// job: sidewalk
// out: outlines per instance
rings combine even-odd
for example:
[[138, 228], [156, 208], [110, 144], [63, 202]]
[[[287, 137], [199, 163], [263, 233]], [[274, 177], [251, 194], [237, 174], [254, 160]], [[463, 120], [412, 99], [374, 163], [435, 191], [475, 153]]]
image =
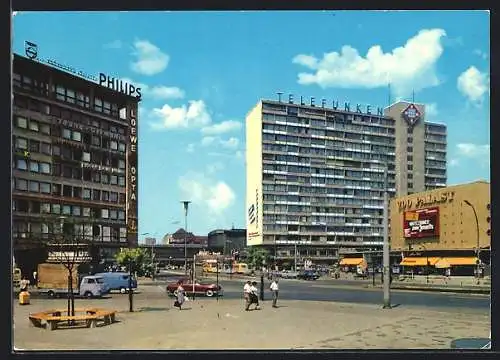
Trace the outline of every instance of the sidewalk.
[[183, 312], [171, 307], [171, 301], [143, 299], [135, 302], [136, 313], [128, 313], [126, 300], [96, 300], [96, 306], [114, 308], [120, 311], [117, 316], [118, 323], [94, 329], [62, 330], [50, 331], [29, 326], [27, 317], [29, 313], [52, 307], [64, 307], [65, 300], [55, 300], [50, 303], [38, 301], [32, 305], [24, 307], [16, 305], [14, 311], [15, 316], [14, 343], [17, 349], [63, 350], [164, 349], [367, 349], [449, 349], [452, 340], [467, 337], [488, 337], [490, 333], [490, 315], [477, 310], [450, 312], [430, 311], [424, 308], [412, 308], [398, 307], [384, 311], [381, 306], [324, 302], [282, 301], [278, 309], [273, 309], [268, 301], [262, 304], [262, 310], [245, 312], [241, 300], [197, 300], [187, 303]]

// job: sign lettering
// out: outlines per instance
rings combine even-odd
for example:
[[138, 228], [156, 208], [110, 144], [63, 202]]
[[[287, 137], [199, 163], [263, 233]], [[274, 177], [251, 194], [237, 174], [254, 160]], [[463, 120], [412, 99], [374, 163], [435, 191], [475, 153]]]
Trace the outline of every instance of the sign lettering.
[[116, 79], [107, 75], [103, 73], [99, 73], [99, 85], [104, 86], [115, 91], [123, 93], [129, 96], [135, 96], [139, 101], [142, 97], [141, 88], [137, 88], [132, 84], [130, 84], [120, 79]]
[[137, 242], [137, 237], [138, 227], [137, 225], [138, 211], [137, 202], [138, 204], [137, 191], [138, 176], [137, 157], [137, 114], [135, 108], [129, 108], [128, 113], [129, 130], [128, 137], [127, 168], [127, 224], [129, 244]]
[[[356, 108], [355, 112], [362, 114], [372, 115], [372, 109], [371, 105], [367, 105], [363, 107], [361, 104], [356, 104]], [[307, 105], [312, 107], [316, 107], [316, 101], [315, 97], [310, 97], [308, 105], [305, 102], [303, 96], [300, 96], [300, 100], [299, 105]], [[333, 100], [331, 104], [331, 108], [335, 110], [339, 108], [339, 100]], [[345, 102], [343, 111], [347, 112], [351, 112], [351, 106], [349, 102]], [[294, 104], [294, 94], [288, 94], [288, 99], [287, 104]], [[384, 112], [382, 107], [377, 107], [377, 116], [384, 116]], [[282, 103], [283, 101], [282, 96], [284, 92], [277, 92], [278, 98], [278, 102]], [[327, 105], [327, 100], [323, 98], [321, 101], [321, 108], [325, 108]]]
[[397, 201], [398, 208], [400, 212], [406, 210], [415, 208], [416, 209], [435, 205], [439, 204], [443, 204], [448, 202], [452, 202], [454, 198], [454, 191], [446, 191], [438, 193], [421, 196], [416, 198]]

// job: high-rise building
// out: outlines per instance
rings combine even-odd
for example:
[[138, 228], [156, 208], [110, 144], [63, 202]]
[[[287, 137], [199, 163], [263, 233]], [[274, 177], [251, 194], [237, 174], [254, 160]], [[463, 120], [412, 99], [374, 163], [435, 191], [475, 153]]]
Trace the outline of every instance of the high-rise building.
[[124, 94], [77, 75], [74, 69], [69, 72], [60, 70], [56, 61], [36, 60], [36, 45], [32, 44], [31, 52], [27, 52], [28, 58], [15, 54], [13, 60], [13, 170], [12, 174], [13, 240], [15, 259], [25, 273], [30, 273], [47, 255], [45, 244], [61, 230], [56, 224], [75, 226], [92, 244], [93, 259], [111, 259], [119, 247], [137, 246], [137, 108], [139, 99], [135, 96]]
[[246, 117], [247, 211], [247, 245], [264, 245], [277, 251], [299, 243], [299, 258], [335, 257], [339, 248], [376, 249], [383, 245], [383, 210], [384, 166], [388, 167], [388, 186], [390, 197], [446, 186], [446, 126], [425, 122], [425, 106], [419, 104], [399, 102], [385, 109], [357, 106], [354, 112], [347, 102], [343, 108], [334, 102], [332, 108], [327, 108], [325, 99], [319, 106], [314, 106], [314, 98], [306, 106], [301, 98], [300, 104], [293, 103], [292, 96], [286, 101], [279, 101], [261, 100]]

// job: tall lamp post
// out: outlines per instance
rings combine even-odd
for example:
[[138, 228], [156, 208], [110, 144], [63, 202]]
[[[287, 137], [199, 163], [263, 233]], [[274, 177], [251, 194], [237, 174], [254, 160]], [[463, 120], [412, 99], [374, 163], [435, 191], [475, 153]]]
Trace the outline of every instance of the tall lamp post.
[[184, 261], [185, 275], [187, 275], [187, 220], [189, 204], [192, 202], [190, 201], [181, 201], [181, 202], [183, 205], [184, 210], [185, 226], [184, 246]]
[[388, 230], [389, 223], [388, 222], [388, 208], [389, 204], [388, 193], [388, 166], [389, 165], [385, 164], [384, 169], [384, 187], [383, 191], [384, 195], [383, 220], [383, 283], [383, 309], [391, 309], [390, 290], [390, 248]]
[[479, 281], [480, 267], [480, 260], [479, 262], [480, 255], [479, 234], [479, 226], [477, 213], [474, 206], [467, 200], [464, 200], [464, 203], [472, 208], [475, 217], [476, 225], [476, 276], [478, 281]]

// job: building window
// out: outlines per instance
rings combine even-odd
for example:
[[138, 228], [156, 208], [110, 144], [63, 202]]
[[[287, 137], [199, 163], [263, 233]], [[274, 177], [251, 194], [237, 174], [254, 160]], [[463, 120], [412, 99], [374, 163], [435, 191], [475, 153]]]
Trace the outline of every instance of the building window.
[[99, 112], [103, 112], [103, 104], [101, 99], [96, 97], [94, 99], [94, 110]]
[[28, 122], [26, 118], [17, 116], [19, 117], [16, 117], [16, 123], [17, 127], [25, 129], [27, 129]]
[[52, 213], [55, 214], [60, 214], [61, 212], [61, 205], [59, 204], [52, 204]]
[[51, 211], [51, 204], [49, 203], [42, 203], [40, 207], [40, 212], [43, 213], [50, 213]]
[[23, 179], [15, 179], [16, 184], [16, 188], [17, 190], [26, 191], [28, 190], [28, 181]]
[[40, 152], [40, 141], [30, 140], [29, 149], [30, 152], [34, 152], [36, 153]]
[[407, 155], [407, 161], [413, 161], [413, 156], [411, 155]]
[[62, 207], [62, 211], [63, 215], [71, 215], [71, 206], [69, 205], [65, 205]]
[[91, 211], [89, 207], [85, 207], [82, 209], [82, 213], [84, 217], [90, 217]]
[[51, 153], [51, 144], [45, 143], [41, 143], [40, 146], [40, 152], [44, 154], [50, 155]]
[[38, 132], [39, 130], [39, 125], [37, 121], [31, 120], [30, 121], [30, 130]]
[[62, 133], [62, 137], [66, 139], [71, 139], [71, 130], [64, 128]]
[[125, 169], [125, 161], [120, 159], [118, 162], [118, 168], [121, 169]]
[[411, 153], [413, 151], [413, 147], [412, 146], [408, 146], [407, 148], [407, 152]]
[[110, 242], [110, 227], [106, 226], [103, 226], [102, 229], [103, 237], [103, 241], [106, 242]]
[[76, 216], [80, 216], [80, 214], [81, 208], [78, 206], [73, 206], [72, 209], [72, 215]]
[[407, 140], [408, 143], [413, 143], [413, 138], [412, 137], [408, 137]]
[[125, 144], [120, 142], [118, 146], [118, 150], [121, 152], [125, 152], [126, 150], [126, 146]]
[[90, 106], [90, 97], [80, 92], [77, 92], [76, 96], [77, 100], [77, 105], [82, 107], [89, 108]]
[[118, 182], [119, 186], [125, 186], [125, 177], [123, 176], [119, 176], [118, 178]]
[[112, 202], [117, 202], [118, 200], [118, 193], [116, 192], [112, 192], [110, 193], [110, 197], [109, 201]]
[[51, 185], [52, 184], [43, 182], [41, 183], [40, 184], [40, 191], [41, 193], [50, 194], [51, 192]]
[[101, 218], [106, 219], [110, 218], [109, 217], [109, 213], [108, 209], [101, 209]]
[[80, 142], [81, 140], [81, 133], [77, 131], [73, 131], [72, 134], [72, 140]]
[[40, 186], [39, 182], [34, 181], [30, 181], [29, 184], [29, 191], [32, 192], [39, 192], [40, 188]]
[[103, 104], [103, 111], [104, 113], [109, 115], [110, 113], [111, 115], [111, 103], [106, 101], [104, 101]]
[[19, 149], [27, 149], [28, 147], [28, 140], [23, 138], [16, 137], [16, 148]]
[[406, 186], [410, 189], [414, 188], [413, 187], [413, 183], [412, 182], [408, 182], [408, 186]]
[[46, 124], [40, 124], [40, 132], [47, 135], [50, 135], [51, 131], [50, 125]]
[[91, 143], [92, 141], [92, 145], [97, 146], [101, 146], [101, 144], [100, 137], [98, 136], [92, 136]]
[[110, 184], [112, 185], [116, 185], [118, 184], [118, 180], [117, 175], [111, 175], [110, 178]]
[[76, 98], [75, 91], [70, 89], [66, 89], [66, 101], [70, 103], [75, 104], [76, 102]]
[[110, 149], [112, 150], [116, 150], [114, 151], [118, 150], [118, 143], [115, 141], [110, 141]]
[[413, 171], [413, 165], [409, 164], [407, 166], [408, 171]]
[[120, 242], [126, 242], [127, 240], [127, 228], [125, 227], [121, 227], [120, 230]]
[[40, 163], [40, 172], [44, 174], [50, 174], [51, 172], [51, 165], [48, 163]]
[[109, 214], [110, 218], [111, 219], [116, 220], [118, 215], [117, 212], [117, 210], [110, 210]]
[[125, 212], [123, 210], [119, 210], [118, 213], [118, 219], [120, 220], [124, 220], [125, 218]]
[[83, 191], [83, 199], [84, 199], [88, 200], [91, 199], [91, 189], [85, 188]]
[[102, 201], [109, 201], [109, 192], [107, 191], [102, 191]]
[[413, 179], [413, 174], [409, 173], [408, 175], [407, 173], [407, 179], [410, 179], [408, 180]]
[[35, 161], [30, 161], [30, 171], [33, 172], [39, 172], [39, 163]]
[[91, 161], [91, 157], [89, 152], [83, 152], [82, 155], [82, 161], [86, 162], [90, 162]]
[[101, 182], [105, 184], [109, 184], [109, 175], [107, 174], [101, 174]]

